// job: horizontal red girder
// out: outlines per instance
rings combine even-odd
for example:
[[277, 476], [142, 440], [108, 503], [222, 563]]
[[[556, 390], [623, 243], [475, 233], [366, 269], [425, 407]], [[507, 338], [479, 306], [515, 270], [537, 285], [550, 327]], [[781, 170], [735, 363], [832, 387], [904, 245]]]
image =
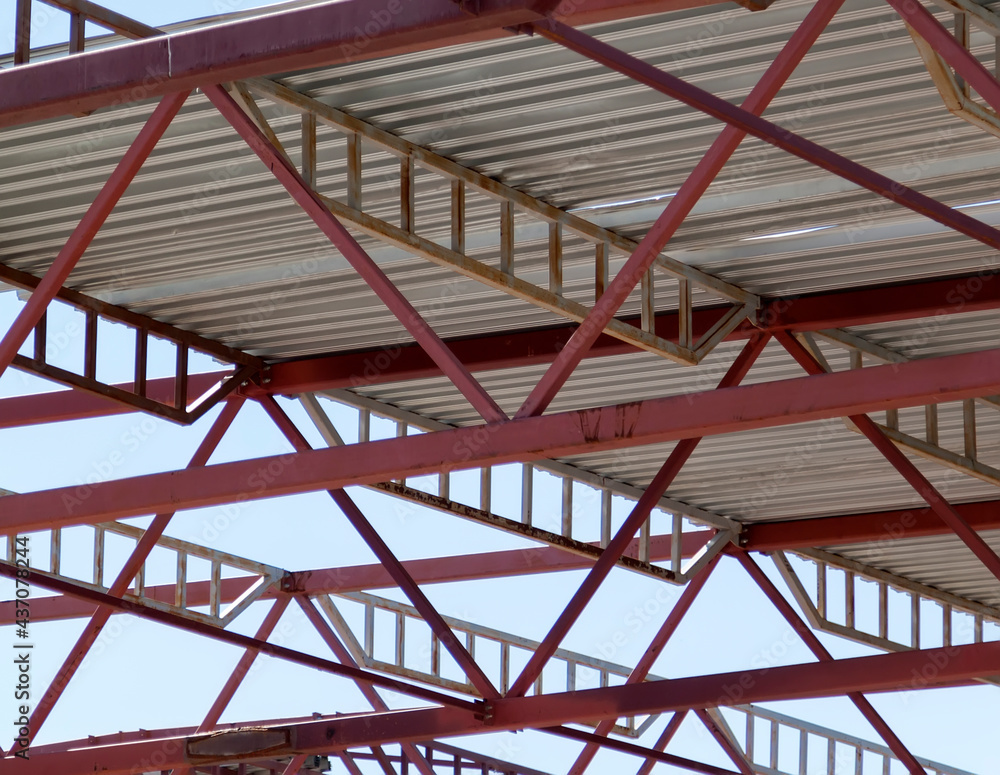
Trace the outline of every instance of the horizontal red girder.
[[[871, 288], [865, 287], [764, 301], [759, 316], [761, 328], [772, 333], [778, 330], [809, 331], [928, 317], [928, 336], [935, 331], [945, 316], [1000, 308], [1000, 285], [990, 273]], [[419, 347], [404, 345], [270, 364], [263, 392], [282, 395], [437, 377], [441, 372]], [[577, 329], [575, 323], [538, 330], [514, 332], [447, 341], [450, 347], [471, 372], [549, 364]], [[585, 357], [601, 357], [638, 352], [632, 345], [606, 335], [600, 337]], [[655, 332], [660, 337], [676, 342], [678, 338], [678, 312], [661, 312], [656, 315]], [[695, 309], [693, 327], [695, 339], [707, 330], [729, 307]], [[746, 339], [756, 328], [746, 321], [726, 338], [731, 341]], [[624, 318], [625, 322], [639, 326], [638, 319]]]
[[301, 453], [219, 464], [197, 469], [161, 473], [85, 486], [74, 486], [4, 497], [0, 526], [2, 533], [21, 532], [327, 489], [503, 463], [566, 456], [845, 416], [1000, 393], [1000, 348], [983, 351], [792, 379], [507, 421], [486, 427], [474, 426]]
[[[292, 753], [323, 754], [351, 747], [528, 728], [540, 728], [633, 715], [739, 704], [833, 696], [854, 692], [898, 691], [959, 684], [1000, 672], [1000, 641], [886, 654], [821, 663], [774, 667], [535, 696], [492, 701], [492, 713], [488, 721], [473, 712], [450, 706], [342, 716], [290, 725], [253, 724], [254, 733], [274, 743], [267, 756], [284, 756]], [[132, 772], [153, 761], [156, 765], [145, 769], [164, 769], [192, 763], [197, 755], [242, 738], [233, 731], [203, 743], [207, 736], [158, 739], [33, 755], [29, 761], [18, 762], [22, 775], [78, 775], [95, 772], [114, 775]], [[206, 755], [201, 764], [239, 760], [239, 756]]]
[[932, 334], [943, 321], [952, 315], [1000, 309], [1000, 284], [995, 273], [984, 271], [974, 274], [877, 286], [866, 286], [766, 301], [759, 316], [761, 324], [766, 330], [789, 329], [793, 331], [811, 331], [848, 326], [857, 326], [902, 320], [929, 319], [923, 329]]
[[[741, 538], [741, 546], [749, 550], [763, 552], [844, 544], [865, 543], [951, 534], [952, 530], [928, 507], [917, 507], [912, 509], [815, 518], [750, 523], [745, 526]], [[1000, 530], [1000, 500], [952, 505], [960, 516], [976, 531]]]
[[[44, 423], [93, 418], [135, 412], [135, 407], [119, 402], [114, 399], [79, 390], [61, 390], [54, 392], [0, 399], [0, 429], [25, 426]], [[169, 405], [173, 403], [175, 394], [174, 377], [147, 380], [147, 398]], [[228, 376], [231, 372], [192, 374], [188, 379], [188, 389], [191, 396], [199, 396]], [[122, 390], [133, 392], [133, 383], [123, 383], [113, 386]]]
[[[413, 560], [402, 563], [408, 572], [421, 584], [454, 582], [575, 570], [591, 568], [596, 558], [576, 554], [559, 547], [547, 546], [525, 549]], [[381, 564], [292, 572], [286, 580], [288, 590], [314, 595], [329, 592], [350, 592], [393, 587], [395, 583]], [[714, 534], [712, 529], [685, 533], [682, 542], [682, 557], [689, 558], [701, 549]], [[650, 536], [650, 561], [666, 561], [671, 555], [672, 536], [668, 535]], [[636, 538], [624, 554], [628, 557], [638, 558], [639, 542]]]
[[[419, 584], [439, 583], [536, 574], [591, 568], [595, 558], [576, 554], [558, 547], [547, 546], [524, 549], [412, 560], [402, 564]], [[281, 585], [284, 591], [302, 592], [310, 596], [327, 593], [352, 592], [396, 587], [395, 582], [381, 563], [291, 572]], [[93, 603], [68, 596], [34, 597], [32, 603], [32, 620], [37, 621], [78, 618], [92, 615], [96, 607]], [[220, 602], [225, 605], [234, 601], [246, 590], [250, 577], [222, 578], [219, 593]], [[186, 598], [188, 607], [207, 606], [210, 602], [210, 585], [208, 581], [187, 583]], [[706, 530], [684, 533], [682, 556], [688, 558], [694, 555], [715, 532]], [[650, 560], [663, 561], [671, 557], [672, 536], [660, 535], [650, 537]], [[171, 584], [144, 587], [143, 599], [172, 604], [175, 598], [176, 586]], [[15, 610], [10, 600], [0, 603], [0, 626], [14, 623]], [[639, 543], [636, 539], [624, 554], [629, 557], [638, 557]], [[272, 587], [262, 595], [262, 599], [276, 597]]]
[[[552, 0], [476, 0], [477, 14], [453, 0], [348, 0], [344, 2], [275, 12], [266, 16], [221, 24], [0, 71], [0, 92], [5, 96], [0, 108], [0, 126], [9, 126], [141, 100], [210, 84], [433, 48], [513, 34], [502, 29], [539, 20], [546, 9], [558, 4]], [[565, 19], [574, 24], [705, 5], [707, 0], [667, 0], [639, 2], [635, 0], [578, 0]]]
[[[259, 391], [273, 395], [284, 395], [437, 377], [441, 376], [441, 371], [419, 346], [407, 344], [374, 349], [270, 364], [264, 376], [267, 381]], [[577, 324], [567, 324], [542, 329], [508, 332], [468, 338], [447, 340], [448, 346], [470, 371], [483, 371], [548, 364], [569, 340]], [[601, 335], [586, 358], [602, 357], [640, 352], [632, 345], [607, 335]], [[707, 332], [730, 306], [694, 310], [693, 329], [694, 339]], [[655, 334], [667, 340], [678, 341], [678, 316], [676, 312], [664, 312], [656, 315]], [[749, 324], [734, 337], [746, 339], [754, 329]], [[638, 327], [640, 318], [628, 317], [621, 320]], [[247, 392], [252, 395], [256, 387]]]
[[[930, 336], [941, 324], [942, 316], [1000, 308], [1000, 285], [991, 273], [872, 288], [856, 288], [792, 298], [766, 300], [759, 315], [764, 329], [772, 332], [786, 327], [797, 332], [911, 319], [929, 319], [924, 327]], [[283, 395], [438, 377], [441, 371], [418, 345], [402, 345], [270, 364], [264, 386], [252, 386], [246, 392]], [[549, 364], [577, 328], [574, 323], [550, 328], [448, 340], [448, 345], [471, 372]], [[78, 391], [64, 391], [28, 397], [0, 399], [0, 428], [129, 412], [135, 409]], [[602, 357], [638, 352], [633, 346], [609, 336], [601, 336], [586, 357]], [[656, 315], [656, 335], [676, 342], [678, 335], [678, 313], [662, 312]], [[695, 337], [709, 328], [726, 308], [701, 308], [694, 312]], [[170, 401], [172, 382], [156, 380], [148, 383], [158, 400]], [[756, 329], [747, 322], [728, 336], [729, 340], [744, 340]], [[625, 321], [638, 325], [639, 321], [628, 317]]]

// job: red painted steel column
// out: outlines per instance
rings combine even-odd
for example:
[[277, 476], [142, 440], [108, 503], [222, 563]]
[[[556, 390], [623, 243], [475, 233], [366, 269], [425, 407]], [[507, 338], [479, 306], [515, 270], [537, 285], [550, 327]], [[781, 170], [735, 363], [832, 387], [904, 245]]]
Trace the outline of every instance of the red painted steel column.
[[[734, 555], [768, 598], [817, 658], [822, 662], [833, 662], [834, 658], [766, 575], [745, 551], [734, 551]], [[887, 723], [864, 696], [859, 692], [852, 692], [847, 695], [892, 751], [895, 756], [904, 764], [912, 775], [925, 775], [924, 769]]]
[[[690, 438], [679, 442], [638, 501], [629, 516], [608, 545], [549, 632], [536, 649], [508, 693], [509, 697], [524, 696], [543, 668], [622, 555], [625, 547], [648, 517], [651, 511], [700, 442], [701, 438]], [[756, 334], [750, 340], [720, 382], [717, 389], [724, 389], [738, 384], [750, 369], [770, 338], [768, 334]]]
[[[311, 599], [305, 596], [300, 595], [295, 598], [302, 609], [321, 637], [341, 663], [351, 666], [360, 667], [356, 661], [322, 615], [316, 608]], [[435, 775], [433, 768], [419, 752], [415, 745], [408, 743], [401, 743], [402, 749], [413, 765], [424, 775]], [[389, 708], [373, 686], [361, 682], [355, 684], [375, 711], [387, 712]]]
[[917, 0], [885, 0], [888, 4], [896, 10], [906, 23], [928, 42], [941, 57], [957, 71], [994, 110], [1000, 112], [1000, 84], [994, 76]]
[[[114, 611], [108, 607], [100, 607], [93, 615], [67, 656], [33, 711], [29, 725], [34, 735], [40, 730], [92, 646], [96, 641]], [[137, 544], [108, 591], [109, 597], [122, 598], [173, 517], [172, 513], [156, 515]], [[228, 400], [191, 459], [188, 468], [201, 467], [205, 465], [232, 424], [244, 401], [243, 397], [235, 397]]]
[[[520, 417], [537, 415], [543, 412], [670, 239], [743, 140], [747, 133], [733, 126], [726, 126], [648, 232], [591, 311], [526, 400], [516, 416]], [[764, 111], [843, 3], [843, 0], [819, 0], [743, 102], [743, 108], [757, 116]], [[545, 24], [535, 27], [540, 34], [545, 34]]]
[[[674, 633], [720, 560], [720, 556], [716, 556], [706, 566], [699, 575], [689, 582], [645, 652], [626, 680], [628, 684], [644, 682], [655, 662]], [[582, 775], [592, 761], [600, 746], [596, 743], [588, 743], [568, 771], [567, 775]], [[614, 727], [616, 719], [609, 719], [601, 722], [595, 730], [595, 735], [606, 737]]]
[[[999, 581], [1000, 579], [1000, 558], [976, 530], [972, 528], [905, 455], [881, 431], [867, 415], [850, 415], [851, 420], [930, 507], [960, 538]], [[786, 332], [779, 332], [776, 337], [801, 366], [812, 375], [828, 373], [815, 358], [791, 335]]]
[[[408, 572], [347, 493], [341, 489], [327, 491], [331, 497], [412, 603], [482, 696], [487, 699], [498, 698], [500, 694], [480, 667], [459, 640]], [[281, 409], [272, 397], [260, 398], [260, 403], [297, 452], [311, 451], [311, 446], [295, 425]]]
[[389, 309], [487, 422], [505, 421], [508, 417], [378, 266], [303, 180], [299, 173], [270, 142], [254, 123], [221, 86], [204, 87], [204, 92], [298, 204], [330, 240]]
[[4, 373], [19, 349], [42, 317], [46, 309], [69, 275], [165, 131], [184, 103], [187, 91], [163, 97], [84, 216], [9, 329], [0, 342], [0, 376]]
[[[711, 94], [600, 41], [556, 21], [532, 24], [537, 33], [758, 138], [941, 224], [995, 249], [1000, 249], [1000, 231], [827, 149]], [[517, 415], [539, 414], [566, 380], [588, 346], [588, 340], [600, 333], [602, 318], [595, 317], [592, 322], [582, 324], [580, 344], [564, 357], [557, 359]]]

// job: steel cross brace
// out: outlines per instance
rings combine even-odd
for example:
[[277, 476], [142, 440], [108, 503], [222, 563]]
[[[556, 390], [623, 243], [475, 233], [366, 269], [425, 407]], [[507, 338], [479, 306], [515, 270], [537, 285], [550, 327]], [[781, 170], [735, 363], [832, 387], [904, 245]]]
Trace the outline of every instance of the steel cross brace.
[[[349, 651], [318, 610], [311, 599], [303, 595], [298, 595], [296, 600], [313, 626], [341, 663], [354, 667], [360, 667]], [[435, 775], [433, 768], [412, 743], [402, 743], [402, 751], [423, 775]], [[373, 686], [357, 681], [357, 687], [375, 711], [387, 712], [389, 708]], [[373, 748], [373, 754], [377, 748]]]
[[1000, 112], [1000, 84], [994, 76], [917, 0], [885, 0], [889, 5], [897, 11], [907, 25], [927, 41], [940, 56], [958, 72], [995, 111]]
[[[410, 600], [480, 693], [486, 699], [500, 697], [499, 693], [468, 651], [460, 642], [403, 565], [395, 556], [348, 494], [342, 489], [332, 489], [327, 492]], [[309, 443], [290, 419], [270, 396], [260, 400], [261, 405], [298, 453], [311, 450]]]
[[[626, 681], [627, 685], [645, 681], [656, 660], [660, 655], [721, 559], [721, 555], [716, 555], [686, 587]], [[745, 759], [724, 734], [716, 734], [714, 721], [701, 709], [695, 712], [744, 775], [754, 775]], [[602, 744], [596, 741], [589, 741], [566, 775], [583, 775]], [[616, 719], [607, 719], [600, 723], [593, 734], [597, 737], [607, 737], [614, 727]]]
[[[727, 125], [638, 246], [517, 412], [517, 418], [542, 414], [633, 289], [735, 151], [747, 132]], [[743, 109], [751, 115], [761, 115], [842, 4], [843, 0], [819, 0], [745, 100]], [[547, 37], [546, 31], [552, 29], [563, 30], [563, 25], [556, 20], [532, 26], [535, 31]]]
[[[731, 552], [778, 611], [782, 615], [817, 658], [822, 662], [833, 662], [834, 658], [780, 592], [752, 559], [746, 551], [738, 551]], [[925, 770], [861, 692], [852, 692], [847, 695], [898, 758], [907, 768], [911, 775], [924, 775]]]
[[[205, 733], [215, 728], [223, 712], [230, 702], [255, 661], [259, 653], [258, 649], [248, 648], [240, 658], [207, 714], [197, 729], [197, 733]], [[274, 602], [254, 636], [257, 640], [266, 642], [277, 625], [292, 599], [287, 595], [280, 595]], [[188, 775], [190, 768], [182, 767], [174, 770], [172, 775]]]
[[[34, 709], [29, 725], [34, 734], [38, 733], [110, 618], [114, 610], [107, 606], [100, 606], [92, 616]], [[108, 596], [115, 599], [121, 599], [156, 545], [157, 540], [162, 536], [173, 516], [172, 512], [157, 515], [146, 530], [109, 589]], [[232, 424], [243, 403], [243, 398], [237, 397], [229, 400], [192, 457], [188, 468], [204, 467]]]
[[[31, 584], [63, 594], [67, 594], [117, 612], [126, 613], [200, 635], [247, 650], [255, 650], [275, 658], [368, 683], [444, 706], [460, 708], [473, 713], [482, 713], [482, 702], [472, 702], [364, 670], [352, 668], [345, 665], [227, 630], [137, 602], [127, 601], [38, 570], [31, 570], [28, 580]], [[16, 579], [18, 567], [6, 562], [0, 562], [0, 576]]]
[[[663, 751], [676, 734], [681, 724], [687, 716], [688, 710], [676, 711], [664, 730], [653, 746], [653, 750]], [[636, 775], [649, 775], [656, 763], [656, 759], [648, 758], [638, 770]]]
[[[848, 159], [760, 117], [753, 112], [734, 105], [594, 38], [554, 20], [532, 24], [534, 32], [545, 37], [726, 123], [858, 185], [990, 247], [1000, 249], [1000, 231], [889, 178]], [[532, 392], [516, 416], [534, 415], [542, 412], [575, 367], [602, 328], [596, 305], [591, 317], [582, 324], [577, 346], [567, 346]]]
[[202, 89], [219, 111], [236, 130], [295, 201], [316, 224], [439, 367], [487, 422], [503, 421], [508, 417], [378, 266], [310, 188], [301, 175], [221, 86], [207, 86]]
[[[595, 563], [580, 587], [527, 663], [508, 693], [509, 697], [523, 696], [541, 673], [545, 665], [624, 552], [625, 548], [648, 517], [650, 512], [695, 450], [701, 438], [688, 438], [680, 441], [652, 480], [626, 520]], [[770, 338], [767, 334], [757, 334], [751, 339], [720, 381], [717, 390], [724, 390], [738, 384], [750, 369]]]
[[4, 373], [17, 354], [18, 350], [42, 318], [48, 305], [53, 300], [107, 218], [186, 100], [188, 92], [180, 92], [164, 97], [153, 112], [48, 270], [0, 342], [0, 376]]
[[[735, 775], [730, 770], [665, 752], [659, 744], [649, 749], [637, 744], [601, 736], [591, 732], [564, 726], [558, 727], [542, 727], [541, 731], [558, 736], [631, 754], [656, 763], [663, 763], [706, 775]], [[753, 775], [755, 774], [741, 767], [741, 775]]]
[[[1000, 558], [973, 527], [969, 525], [905, 455], [882, 432], [866, 414], [853, 414], [848, 417], [861, 432], [915, 490], [948, 527], [952, 529], [999, 581], [1000, 579]], [[807, 373], [815, 375], [828, 373], [819, 361], [796, 339], [786, 332], [780, 332], [776, 337]]]

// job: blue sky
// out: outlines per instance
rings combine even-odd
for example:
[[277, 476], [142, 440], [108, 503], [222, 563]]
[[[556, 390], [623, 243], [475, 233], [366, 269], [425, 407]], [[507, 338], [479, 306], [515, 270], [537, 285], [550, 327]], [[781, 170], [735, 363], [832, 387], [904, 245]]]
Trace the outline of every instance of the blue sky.
[[[37, 739], [40, 743], [138, 727], [151, 728], [198, 723], [239, 655], [236, 650], [128, 617], [116, 617], [95, 654], [89, 659]], [[213, 412], [189, 430], [150, 418], [122, 417], [0, 432], [0, 487], [22, 492], [79, 483], [104, 472], [117, 451], [123, 453], [110, 475], [115, 478], [183, 467], [217, 412]], [[734, 563], [724, 561], [657, 665], [656, 673], [672, 677], [739, 669], [764, 662], [776, 665], [812, 661], [808, 651], [788, 635], [788, 628]], [[177, 515], [168, 534], [290, 569], [369, 563], [372, 555], [322, 493], [250, 503], [221, 530], [214, 529], [220, 510], [198, 510]], [[980, 773], [994, 772], [996, 688], [980, 687], [871, 697], [913, 752]], [[578, 572], [428, 587], [426, 592], [445, 613], [540, 639], [583, 578]], [[522, 547], [528, 544], [512, 536], [416, 507], [400, 511], [394, 501], [365, 490], [351, 491], [391, 546], [403, 558]], [[639, 657], [659, 622], [643, 620], [637, 629], [633, 613], [653, 600], [662, 604], [656, 613], [662, 618], [678, 591], [671, 587], [666, 601], [657, 582], [616, 570], [567, 640], [566, 647], [607, 656], [617, 633], [626, 632], [625, 644], [613, 648], [613, 660], [630, 664]], [[341, 680], [263, 659], [222, 720], [251, 720], [362, 707], [354, 689]], [[247, 406], [213, 458], [215, 462], [287, 452], [287, 445], [257, 407]], [[579, 746], [530, 732], [506, 740], [465, 741], [467, 746], [563, 771]], [[171, 4], [113, 0], [104, 5], [154, 25], [231, 10], [243, 10], [267, 3], [235, 0], [180, 0]], [[878, 739], [848, 701], [837, 699], [802, 703], [781, 703], [776, 709], [874, 740]], [[38, 623], [34, 682], [39, 686], [51, 677], [84, 622]], [[697, 726], [689, 723], [671, 751], [726, 764]], [[68, 18], [36, 3], [36, 45], [63, 42]], [[285, 645], [325, 654], [325, 649], [293, 609], [283, 620]], [[53, 389], [51, 385], [13, 371], [0, 378], [0, 397]], [[868, 648], [820, 634], [823, 641], [837, 657], [872, 653]], [[0, 331], [21, 308], [14, 293], [0, 293]], [[0, 0], [0, 40], [10, 41], [14, 0]], [[255, 605], [233, 628], [251, 635], [266, 611]], [[623, 759], [603, 753], [591, 771], [607, 772]], [[285, 403], [304, 429], [310, 426], [296, 404]], [[80, 334], [67, 338], [67, 357], [83, 342]], [[3, 694], [0, 713], [11, 712], [13, 700]], [[66, 543], [86, 541], [85, 528]], [[338, 409], [338, 420], [349, 421], [349, 411]], [[777, 578], [768, 560], [760, 560], [771, 576]], [[0, 646], [14, 638], [0, 632]], [[543, 485], [537, 497], [551, 497]]]

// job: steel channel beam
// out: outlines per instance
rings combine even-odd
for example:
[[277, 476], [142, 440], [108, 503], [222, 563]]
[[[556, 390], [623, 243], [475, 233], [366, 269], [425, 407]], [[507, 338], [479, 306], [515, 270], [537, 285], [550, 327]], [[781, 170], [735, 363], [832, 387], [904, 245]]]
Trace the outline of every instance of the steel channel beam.
[[477, 426], [327, 449], [213, 465], [199, 470], [160, 473], [102, 483], [93, 487], [86, 499], [79, 498], [74, 486], [5, 497], [0, 532], [25, 532], [65, 525], [92, 523], [172, 509], [191, 508], [383, 481], [435, 472], [461, 470], [494, 464], [592, 452], [790, 424], [1000, 393], [1000, 349], [867, 368], [522, 419], [491, 426]]
[[76, 750], [35, 756], [19, 765], [23, 775], [47, 775], [53, 771], [71, 775], [98, 771], [110, 775], [125, 774], [157, 753], [157, 768], [180, 767], [197, 761], [208, 764], [252, 758], [262, 744], [267, 744], [269, 757], [293, 753], [322, 754], [353, 747], [518, 729], [534, 729], [616, 716], [742, 704], [746, 702], [778, 701], [834, 696], [856, 691], [877, 692], [956, 685], [996, 671], [1000, 665], [1000, 643], [985, 643], [846, 659], [823, 664], [801, 664], [538, 696], [498, 699], [491, 704], [492, 716], [487, 720], [459, 707], [440, 707], [353, 715], [289, 725], [255, 727], [252, 735], [238, 730], [205, 737], [184, 737], [104, 746], [95, 750]]

